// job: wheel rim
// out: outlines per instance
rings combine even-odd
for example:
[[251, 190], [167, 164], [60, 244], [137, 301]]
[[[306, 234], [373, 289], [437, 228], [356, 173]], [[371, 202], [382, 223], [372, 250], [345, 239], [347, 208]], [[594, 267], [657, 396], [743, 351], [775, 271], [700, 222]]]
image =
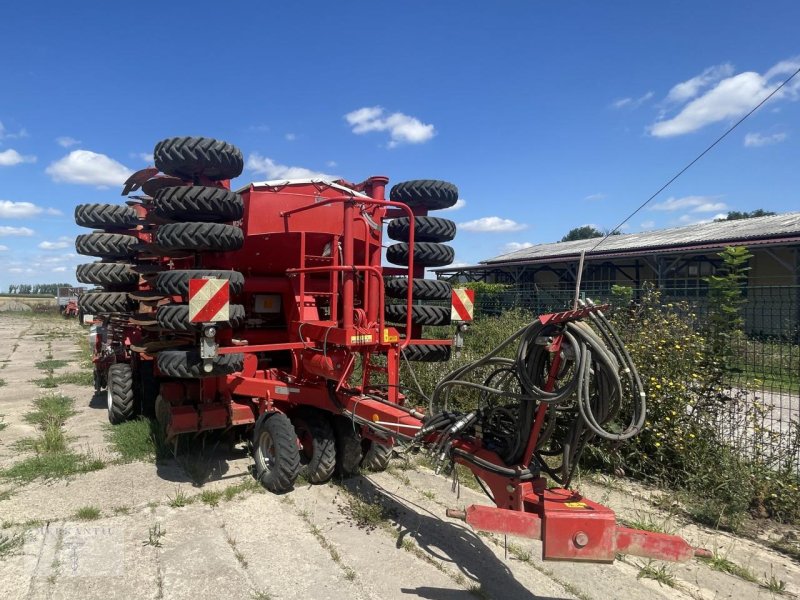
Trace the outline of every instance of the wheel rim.
[[263, 431], [259, 434], [255, 458], [259, 472], [269, 471], [272, 467], [275, 461], [275, 456], [274, 443], [268, 431]]
[[106, 391], [107, 389], [106, 397], [107, 395], [107, 407], [109, 412], [111, 412], [113, 403], [112, 388], [112, 384], [110, 379], [107, 384]]

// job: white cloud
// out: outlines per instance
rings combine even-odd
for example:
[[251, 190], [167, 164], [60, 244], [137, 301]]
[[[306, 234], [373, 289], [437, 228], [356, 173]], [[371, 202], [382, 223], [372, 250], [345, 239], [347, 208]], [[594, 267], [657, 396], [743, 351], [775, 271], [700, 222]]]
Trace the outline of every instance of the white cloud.
[[28, 133], [26, 129], [22, 128], [15, 133], [8, 131], [4, 126], [2, 122], [0, 122], [0, 140], [9, 139], [15, 139], [24, 138], [28, 137]]
[[154, 155], [151, 153], [137, 153], [133, 156], [150, 165], [154, 164]]
[[285, 136], [284, 136], [287, 141], [295, 141], [297, 136], [293, 133], [286, 133]]
[[783, 141], [787, 138], [787, 134], [784, 132], [780, 132], [773, 134], [763, 134], [756, 132], [745, 134], [744, 143], [744, 147], [760, 147], [779, 143]]
[[528, 248], [532, 247], [535, 244], [528, 242], [509, 242], [504, 245], [503, 249], [505, 253], [509, 253]]
[[732, 64], [725, 63], [707, 68], [700, 74], [686, 81], [676, 84], [669, 92], [666, 98], [666, 102], [680, 103], [685, 102], [695, 97], [703, 90], [725, 77], [730, 77], [734, 71]]
[[655, 221], [651, 220], [648, 220], [641, 223], [640, 226], [643, 229], [653, 229], [655, 226]]
[[68, 148], [72, 146], [80, 144], [80, 140], [78, 140], [69, 136], [62, 136], [55, 139], [57, 144], [65, 148]]
[[672, 211], [690, 209], [693, 213], [721, 211], [727, 209], [727, 205], [723, 202], [718, 201], [718, 196], [687, 196], [686, 197], [678, 198], [671, 197], [663, 202], [655, 204], [651, 207], [651, 210], [664, 211]]
[[459, 198], [453, 206], [441, 210], [448, 211], [453, 211], [458, 210], [462, 208], [466, 205], [466, 201], [462, 199]]
[[35, 233], [32, 229], [25, 227], [0, 226], [0, 237], [8, 237], [12, 236], [19, 237], [29, 237]]
[[39, 248], [45, 250], [59, 250], [71, 247], [74, 242], [72, 238], [66, 236], [58, 237], [58, 240], [54, 242], [48, 241], [44, 241], [37, 245]]
[[458, 227], [466, 231], [481, 232], [492, 232], [494, 233], [519, 231], [525, 229], [527, 225], [519, 223], [513, 220], [494, 216], [489, 217], [485, 217], [458, 224]]
[[417, 144], [426, 142], [433, 138], [436, 134], [434, 125], [424, 123], [414, 117], [398, 112], [387, 115], [381, 106], [361, 108], [346, 114], [344, 118], [352, 127], [352, 132], [356, 134], [363, 134], [375, 131], [388, 131], [391, 139], [387, 147], [392, 148], [403, 143]]
[[56, 267], [52, 269], [51, 268], [51, 272], [56, 273], [66, 272], [67, 271], [67, 267], [63, 266], [59, 266], [61, 267]]
[[43, 209], [30, 202], [17, 202], [6, 200], [0, 200], [0, 218], [29, 218], [34, 216], [43, 212]]
[[[658, 120], [648, 129], [654, 137], [669, 137], [691, 133], [713, 123], [725, 120], [738, 118], [744, 115], [776, 89], [786, 75], [800, 67], [800, 58], [779, 63], [770, 69], [763, 75], [751, 71], [742, 73], [721, 79], [706, 92], [685, 104], [676, 116], [671, 118]], [[800, 80], [792, 82], [775, 95], [775, 99], [797, 99], [800, 88]], [[699, 91], [703, 85], [709, 84], [714, 80], [709, 78], [708, 82], [688, 87], [684, 94]]]
[[276, 163], [273, 159], [267, 157], [263, 157], [257, 153], [251, 153], [247, 160], [246, 167], [253, 172], [263, 174], [270, 180], [301, 179], [309, 178], [322, 179], [333, 181], [340, 178], [337, 176], [315, 171], [302, 167], [292, 166], [288, 166]]
[[0, 245], [0, 251], [6, 251], [10, 249], [8, 247], [4, 245]]
[[334, 168], [338, 166], [338, 163], [335, 161], [331, 160], [326, 162], [326, 166], [330, 168]]
[[607, 195], [603, 193], [594, 193], [596, 194], [592, 194], [585, 197], [584, 200], [593, 201], [606, 199]]
[[133, 173], [130, 169], [106, 155], [86, 150], [76, 150], [71, 152], [66, 156], [50, 164], [45, 171], [54, 181], [103, 187], [121, 185]]
[[13, 166], [24, 163], [36, 163], [37, 157], [32, 155], [22, 155], [14, 149], [9, 149], [4, 151], [0, 152], [0, 166]]
[[612, 103], [612, 107], [616, 109], [627, 108], [636, 109], [646, 102], [654, 96], [654, 91], [649, 91], [637, 98], [629, 97], [625, 97], [617, 100]]

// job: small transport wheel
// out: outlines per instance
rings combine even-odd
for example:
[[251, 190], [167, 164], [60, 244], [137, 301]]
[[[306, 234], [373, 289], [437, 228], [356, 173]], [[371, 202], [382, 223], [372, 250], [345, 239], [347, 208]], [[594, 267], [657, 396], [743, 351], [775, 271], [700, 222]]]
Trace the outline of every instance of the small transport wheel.
[[[414, 263], [415, 267], [421, 266], [430, 267], [446, 266], [453, 262], [455, 255], [453, 248], [443, 244], [427, 242], [415, 242], [413, 250], [414, 254]], [[406, 266], [409, 262], [410, 245], [404, 242], [388, 246], [386, 253], [387, 262], [397, 265]]]
[[240, 175], [243, 169], [243, 157], [241, 151], [231, 144], [211, 138], [197, 137], [176, 137], [165, 139], [156, 145], [154, 151], [154, 164], [163, 173], [192, 181], [195, 177], [202, 176], [215, 180], [232, 179]]
[[161, 293], [167, 295], [173, 295], [188, 296], [189, 280], [194, 279], [214, 278], [227, 280], [229, 283], [230, 294], [235, 295], [240, 293], [244, 284], [244, 277], [242, 273], [236, 271], [205, 269], [191, 269], [189, 270], [175, 270], [160, 272], [157, 276], [155, 286], [156, 290]]
[[384, 445], [369, 439], [369, 446], [365, 453], [362, 462], [362, 466], [368, 470], [374, 472], [383, 472], [387, 467], [392, 454], [392, 447]]
[[108, 370], [107, 401], [108, 417], [111, 424], [118, 424], [133, 418], [136, 413], [135, 407], [133, 373], [130, 365], [126, 363], [118, 363], [111, 366]]
[[[446, 281], [435, 279], [430, 279], [414, 278], [412, 281], [412, 292], [414, 300], [451, 300], [452, 294], [452, 288], [450, 283]], [[385, 284], [385, 292], [387, 297], [404, 299], [407, 297], [408, 285], [408, 279], [404, 277], [395, 278], [387, 280]]]
[[336, 465], [336, 446], [333, 428], [325, 413], [312, 409], [303, 409], [295, 412], [291, 418], [301, 447], [300, 452], [300, 476], [314, 484], [323, 483], [329, 480], [333, 475]]
[[401, 351], [402, 355], [401, 360], [407, 360], [411, 362], [445, 362], [451, 359], [451, 346], [447, 345], [433, 344], [435, 345], [410, 344]]
[[124, 234], [100, 233], [91, 233], [78, 235], [75, 241], [76, 252], [79, 254], [104, 258], [117, 259], [133, 257], [137, 254], [137, 249], [139, 241], [135, 236]]
[[[414, 230], [415, 242], [446, 242], [454, 239], [456, 232], [456, 223], [450, 220], [436, 217], [426, 216], [416, 216], [414, 219]], [[387, 228], [387, 235], [392, 239], [398, 241], [408, 242], [410, 234], [410, 219], [407, 217], [392, 219]]]
[[136, 226], [138, 221], [138, 217], [134, 209], [129, 206], [124, 205], [106, 204], [81, 204], [76, 206], [74, 214], [76, 224], [80, 226], [97, 229], [128, 229]]
[[284, 493], [291, 490], [300, 470], [300, 452], [294, 427], [288, 417], [282, 413], [263, 413], [255, 423], [253, 442], [253, 452], [255, 464], [255, 477], [267, 490], [277, 494]]
[[[451, 307], [447, 306], [436, 306], [412, 305], [412, 324], [434, 326], [449, 325], [451, 322]], [[404, 304], [385, 305], [385, 319], [390, 322], [399, 323], [405, 323], [407, 315], [407, 306]]]
[[162, 249], [206, 252], [221, 252], [234, 251], [240, 249], [244, 242], [244, 235], [242, 230], [238, 227], [231, 225], [216, 223], [194, 222], [186, 222], [184, 223], [173, 223], [159, 226], [155, 235], [155, 241]]
[[170, 219], [180, 220], [210, 222], [224, 222], [237, 221], [243, 217], [243, 200], [239, 194], [222, 188], [198, 186], [189, 187], [165, 187], [156, 192], [154, 202], [156, 212]]
[[195, 350], [182, 351], [178, 350], [162, 350], [157, 355], [157, 363], [158, 369], [163, 376], [185, 379], [195, 379], [209, 377], [215, 377], [234, 373], [242, 370], [244, 366], [244, 354], [240, 353], [220, 354], [214, 357], [211, 362], [211, 370], [207, 372], [199, 352]]
[[437, 210], [449, 208], [455, 205], [458, 199], [458, 188], [454, 185], [445, 181], [431, 180], [412, 180], [395, 184], [390, 191], [390, 200], [404, 203], [411, 207], [419, 207], [431, 210]]
[[360, 470], [360, 466], [363, 456], [362, 440], [360, 434], [360, 426], [354, 424], [352, 420], [342, 416], [338, 415], [333, 418], [333, 424], [336, 440], [337, 459], [336, 462], [336, 473], [342, 477], [350, 477], [358, 474]]

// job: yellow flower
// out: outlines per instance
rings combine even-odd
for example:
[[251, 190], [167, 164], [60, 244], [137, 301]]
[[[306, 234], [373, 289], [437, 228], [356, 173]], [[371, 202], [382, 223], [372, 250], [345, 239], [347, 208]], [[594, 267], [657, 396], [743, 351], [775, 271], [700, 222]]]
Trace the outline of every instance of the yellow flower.
[[660, 447], [660, 442], [655, 442], [655, 447]]

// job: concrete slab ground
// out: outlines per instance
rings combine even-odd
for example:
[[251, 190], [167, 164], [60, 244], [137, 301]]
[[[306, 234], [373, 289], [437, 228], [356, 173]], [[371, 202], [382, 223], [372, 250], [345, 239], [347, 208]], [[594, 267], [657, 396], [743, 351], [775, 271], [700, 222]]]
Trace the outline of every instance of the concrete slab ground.
[[[71, 384], [56, 390], [75, 399], [75, 413], [64, 425], [72, 449], [105, 460], [103, 469], [64, 479], [20, 483], [0, 476], [0, 599], [99, 598], [358, 600], [491, 598], [496, 600], [615, 599], [629, 600], [756, 598], [774, 597], [766, 588], [695, 561], [682, 565], [662, 565], [673, 581], [671, 586], [641, 576], [645, 561], [626, 557], [610, 566], [541, 562], [539, 543], [478, 534], [461, 522], [445, 517], [445, 509], [489, 501], [476, 491], [461, 485], [459, 498], [451, 490], [451, 481], [416, 463], [396, 460], [387, 472], [314, 486], [298, 484], [291, 493], [275, 496], [249, 484], [249, 459], [241, 449], [213, 448], [203, 451], [204, 476], [197, 482], [197, 459], [190, 470], [182, 460], [121, 463], [107, 439], [108, 427], [103, 399], [94, 396], [91, 387]], [[49, 354], [68, 363], [56, 372], [80, 370], [76, 342], [83, 332], [73, 321], [1, 315], [0, 320], [0, 414], [5, 427], [0, 429], [0, 469], [6, 469], [32, 454], [17, 443], [38, 433], [24, 418], [44, 390], [31, 381], [43, 376], [35, 365]], [[645, 489], [626, 490], [617, 482], [581, 482], [584, 493], [613, 507], [622, 519], [662, 521], [692, 542], [719, 551], [763, 580], [772, 576], [785, 582], [788, 596], [800, 594], [800, 565], [757, 542], [698, 527], [654, 508]]]

